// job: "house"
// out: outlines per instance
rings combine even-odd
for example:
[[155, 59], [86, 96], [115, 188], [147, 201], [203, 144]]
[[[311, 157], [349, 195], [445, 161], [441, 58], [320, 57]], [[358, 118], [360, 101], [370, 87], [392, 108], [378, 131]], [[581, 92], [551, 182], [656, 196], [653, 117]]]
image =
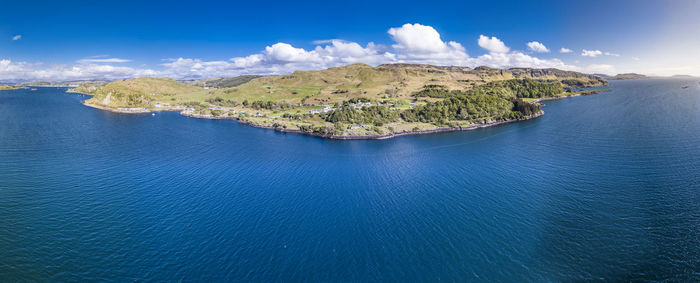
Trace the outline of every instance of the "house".
[[137, 112], [147, 111], [147, 109], [142, 107], [129, 108], [125, 107], [118, 107], [120, 108], [116, 108], [120, 111]]
[[361, 125], [354, 124], [356, 125], [350, 125], [349, 124], [348, 129], [353, 130], [362, 128], [361, 127]]
[[349, 106], [355, 108], [355, 109], [360, 108], [367, 106], [371, 106], [371, 102], [361, 102], [359, 103], [350, 103]]
[[319, 106], [324, 106], [324, 108], [319, 110], [318, 109], [314, 110], [310, 110], [309, 113], [311, 114], [315, 114], [326, 113], [335, 110], [335, 108], [334, 108], [329, 105], [321, 105]]

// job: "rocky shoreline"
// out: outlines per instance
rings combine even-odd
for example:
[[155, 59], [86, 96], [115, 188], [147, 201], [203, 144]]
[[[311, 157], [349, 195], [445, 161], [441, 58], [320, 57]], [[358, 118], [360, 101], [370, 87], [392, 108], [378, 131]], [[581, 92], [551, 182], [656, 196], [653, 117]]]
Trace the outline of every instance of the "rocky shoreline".
[[537, 99], [532, 102], [536, 103], [541, 102], [541, 101], [556, 100], [574, 97], [584, 96], [598, 94], [611, 91], [612, 90], [607, 89], [605, 90], [593, 90], [583, 91], [579, 93], [571, 95], [565, 96], [552, 97], [548, 97]]
[[279, 132], [300, 134], [338, 140], [377, 140], [388, 139], [396, 137], [412, 135], [419, 135], [439, 133], [458, 131], [466, 131], [484, 128], [533, 119], [544, 115], [544, 111], [540, 111], [540, 112], [523, 118], [508, 120], [492, 122], [464, 127], [460, 126], [456, 127], [448, 127], [432, 129], [428, 130], [412, 131], [395, 132], [387, 134], [375, 135], [332, 135], [320, 133], [309, 132], [293, 129], [289, 129], [256, 124], [249, 121], [241, 120], [237, 117], [226, 117], [195, 114], [181, 113], [181, 115], [189, 117], [203, 119], [226, 120], [235, 120], [240, 124], [260, 128], [274, 130]]
[[[360, 135], [338, 135], [310, 132], [294, 129], [289, 129], [258, 124], [250, 121], [242, 120], [238, 117], [230, 116], [218, 116], [198, 114], [186, 112], [181, 109], [172, 109], [166, 108], [155, 110], [149, 109], [127, 110], [123, 110], [86, 103], [83, 101], [84, 105], [95, 108], [112, 112], [134, 114], [167, 111], [179, 111], [181, 115], [188, 117], [203, 119], [222, 120], [235, 120], [240, 124], [247, 125], [259, 128], [275, 130], [279, 132], [300, 134], [338, 140], [377, 140], [388, 139], [401, 136], [431, 134], [458, 131], [466, 131], [495, 126], [537, 118], [545, 114], [543, 110], [537, 113], [523, 118], [491, 122], [464, 127], [460, 126], [456, 127], [447, 127], [416, 131], [410, 131], [394, 132], [386, 134]], [[566, 98], [596, 94], [610, 90], [591, 90], [567, 96], [551, 97], [543, 98], [532, 101], [536, 103], [543, 101], [563, 99]]]
[[332, 135], [320, 133], [308, 132], [300, 130], [283, 128], [257, 124], [246, 120], [242, 120], [238, 117], [226, 116], [217, 116], [187, 113], [178, 109], [165, 109], [153, 110], [147, 109], [136, 111], [121, 110], [87, 103], [83, 102], [84, 105], [98, 109], [117, 113], [138, 114], [165, 111], [180, 111], [180, 114], [187, 117], [202, 119], [221, 120], [235, 120], [240, 124], [260, 128], [274, 130], [279, 132], [301, 134], [329, 139], [342, 140], [380, 140], [403, 136], [414, 135], [419, 135], [459, 131], [466, 131], [489, 127], [537, 118], [543, 115], [544, 111], [522, 118], [502, 121], [491, 122], [465, 127], [460, 126], [456, 127], [447, 127], [416, 131], [412, 131], [394, 132], [386, 134], [368, 135]]

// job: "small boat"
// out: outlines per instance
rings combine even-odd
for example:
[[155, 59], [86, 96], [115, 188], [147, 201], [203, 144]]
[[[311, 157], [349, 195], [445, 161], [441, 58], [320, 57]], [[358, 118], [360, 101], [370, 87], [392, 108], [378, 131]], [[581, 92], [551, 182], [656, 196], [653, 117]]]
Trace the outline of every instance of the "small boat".
[[686, 89], [690, 87], [688, 86], [683, 86], [682, 89]]
[[155, 116], [157, 114], [153, 113], [152, 112], [152, 116]]

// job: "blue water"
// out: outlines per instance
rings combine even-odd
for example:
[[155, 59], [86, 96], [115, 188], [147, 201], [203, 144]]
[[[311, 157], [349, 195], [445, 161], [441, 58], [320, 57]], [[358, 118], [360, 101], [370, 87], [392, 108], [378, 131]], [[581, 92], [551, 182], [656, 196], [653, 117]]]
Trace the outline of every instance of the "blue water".
[[151, 115], [109, 113], [80, 105], [85, 96], [65, 93], [65, 88], [0, 91], [0, 281], [167, 280], [202, 281], [491, 281], [665, 280], [700, 281], [700, 85], [694, 80], [649, 80], [612, 82], [610, 93], [546, 102], [546, 114], [538, 119], [480, 130], [398, 138], [380, 141], [334, 141], [249, 127], [230, 121], [199, 120], [170, 113]]

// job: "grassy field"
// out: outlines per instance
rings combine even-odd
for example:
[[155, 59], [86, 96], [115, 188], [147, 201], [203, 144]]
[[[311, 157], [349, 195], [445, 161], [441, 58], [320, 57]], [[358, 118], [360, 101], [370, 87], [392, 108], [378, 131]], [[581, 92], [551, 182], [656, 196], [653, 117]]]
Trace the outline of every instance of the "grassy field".
[[[364, 64], [353, 64], [347, 66], [315, 71], [297, 71], [290, 74], [274, 76], [250, 76], [181, 82], [166, 78], [140, 78], [116, 81], [101, 85], [89, 84], [81, 85], [71, 91], [94, 95], [85, 103], [110, 108], [142, 108], [155, 111], [174, 108], [187, 109], [187, 113], [216, 117], [235, 117], [257, 125], [314, 131], [325, 131], [339, 135], [362, 135], [432, 129], [448, 125], [463, 126], [504, 119], [504, 114], [514, 110], [498, 108], [520, 98], [527, 103], [537, 99], [516, 95], [523, 87], [519, 86], [524, 79], [530, 82], [525, 86], [550, 87], [555, 84], [561, 93], [555, 95], [573, 95], [563, 89], [606, 85], [606, 81], [598, 77], [585, 74], [554, 69], [529, 69], [521, 68], [505, 70], [482, 67], [474, 69], [463, 67], [444, 67], [427, 65], [393, 64], [374, 67]], [[460, 111], [448, 105], [434, 106], [452, 95], [477, 95], [471, 89], [481, 89], [478, 95], [499, 96], [498, 107], [483, 106], [495, 115], [477, 121], [469, 120], [477, 114], [457, 116], [451, 111]], [[433, 111], [443, 111], [446, 118], [429, 122], [407, 122], [401, 118], [404, 112], [413, 112], [423, 119], [431, 115], [417, 112], [422, 109]], [[345, 111], [333, 119], [324, 112]], [[361, 102], [372, 107], [366, 108], [351, 106]], [[430, 95], [419, 95], [420, 90], [431, 90]], [[508, 89], [515, 84], [519, 89]], [[467, 105], [469, 111], [477, 108]], [[501, 81], [510, 83], [493, 85]], [[374, 115], [366, 111], [378, 111]], [[325, 113], [310, 113], [318, 110]], [[483, 103], [497, 103], [493, 100]], [[219, 88], [213, 86], [227, 86]]]

